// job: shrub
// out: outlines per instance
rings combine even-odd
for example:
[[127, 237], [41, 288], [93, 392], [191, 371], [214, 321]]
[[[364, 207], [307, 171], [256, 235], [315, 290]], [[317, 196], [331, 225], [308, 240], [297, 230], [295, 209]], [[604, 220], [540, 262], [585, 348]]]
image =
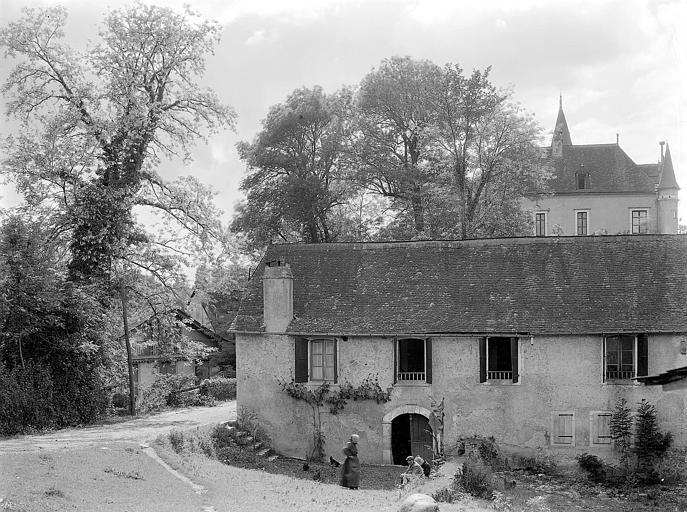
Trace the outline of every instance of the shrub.
[[655, 468], [656, 463], [668, 449], [672, 443], [672, 433], [663, 434], [658, 430], [655, 407], [645, 400], [641, 400], [637, 410], [635, 434], [635, 452], [637, 456], [637, 460], [638, 476], [645, 481], [656, 482], [660, 480]]
[[177, 453], [182, 453], [184, 446], [184, 432], [178, 429], [173, 429], [168, 433], [170, 443], [173, 449]]
[[450, 488], [442, 488], [433, 493], [432, 497], [436, 502], [453, 503], [460, 501], [461, 495], [457, 490]]
[[200, 390], [201, 395], [211, 397], [217, 400], [231, 400], [236, 399], [236, 378], [212, 377], [214, 378], [207, 379], [202, 382]]
[[655, 463], [655, 470], [659, 479], [662, 483], [676, 485], [687, 483], [687, 450], [683, 449], [668, 449], [659, 460]]
[[471, 437], [460, 437], [457, 447], [457, 453], [461, 455], [465, 454], [468, 458], [472, 457], [480, 460], [493, 471], [497, 471], [507, 469], [507, 464], [506, 460], [501, 454], [494, 437], [485, 437], [476, 435]]
[[576, 459], [580, 467], [586, 471], [587, 471], [589, 479], [595, 482], [603, 482], [606, 478], [606, 473], [604, 465], [599, 457], [586, 453], [577, 456]]
[[177, 391], [191, 387], [195, 384], [195, 377], [187, 375], [159, 375], [152, 385], [143, 389], [137, 407], [138, 411], [142, 413], [159, 410], [168, 406], [174, 407], [196, 405], [200, 405], [204, 402], [196, 395], [190, 395], [186, 393], [177, 393]]
[[493, 496], [494, 487], [492, 482], [493, 474], [490, 468], [482, 461], [474, 457], [469, 457], [463, 464], [463, 468], [461, 473], [456, 475], [459, 480], [460, 486], [463, 490], [473, 496], [490, 500]]

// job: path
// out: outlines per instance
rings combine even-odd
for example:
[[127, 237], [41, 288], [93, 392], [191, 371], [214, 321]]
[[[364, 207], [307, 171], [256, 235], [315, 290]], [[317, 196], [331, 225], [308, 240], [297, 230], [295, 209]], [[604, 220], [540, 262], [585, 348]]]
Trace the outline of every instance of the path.
[[175, 428], [187, 429], [199, 426], [219, 423], [230, 420], [236, 419], [236, 401], [222, 403], [214, 407], [199, 407], [178, 409], [120, 423], [62, 430], [47, 434], [22, 436], [12, 439], [0, 440], [0, 453], [11, 453], [42, 450], [50, 450], [91, 446], [121, 441], [140, 442], [153, 439], [159, 435], [164, 434]]

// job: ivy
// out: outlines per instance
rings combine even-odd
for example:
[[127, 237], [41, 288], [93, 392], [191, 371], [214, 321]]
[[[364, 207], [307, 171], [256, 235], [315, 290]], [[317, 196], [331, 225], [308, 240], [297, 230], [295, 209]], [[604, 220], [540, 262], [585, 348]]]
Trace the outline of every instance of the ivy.
[[357, 387], [348, 382], [342, 383], [337, 389], [333, 388], [329, 382], [324, 382], [314, 389], [302, 383], [298, 383], [291, 379], [290, 381], [278, 380], [281, 389], [292, 398], [308, 403], [312, 409], [313, 415], [313, 450], [309, 458], [321, 461], [324, 457], [324, 448], [325, 436], [322, 430], [320, 417], [321, 407], [328, 406], [331, 414], [335, 415], [345, 407], [349, 400], [357, 401], [368, 400], [373, 400], [377, 403], [385, 403], [391, 400], [391, 392], [393, 388], [389, 387], [386, 391], [381, 388], [377, 376], [370, 374]]
[[377, 376], [370, 374], [357, 387], [347, 381], [339, 385], [338, 389], [334, 389], [329, 382], [323, 382], [314, 390], [302, 383], [296, 383], [293, 379], [289, 381], [280, 381], [280, 385], [283, 391], [294, 399], [305, 401], [312, 406], [328, 406], [331, 413], [335, 415], [345, 407], [349, 400], [357, 401], [368, 400], [373, 400], [378, 404], [390, 401], [392, 388], [382, 389]]

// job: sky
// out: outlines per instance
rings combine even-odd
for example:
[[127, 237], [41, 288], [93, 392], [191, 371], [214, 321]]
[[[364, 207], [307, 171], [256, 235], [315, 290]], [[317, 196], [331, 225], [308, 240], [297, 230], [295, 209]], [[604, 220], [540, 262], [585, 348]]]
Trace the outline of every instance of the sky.
[[[193, 9], [223, 24], [223, 38], [214, 55], [208, 59], [204, 84], [216, 90], [221, 100], [234, 108], [238, 115], [235, 131], [225, 131], [196, 146], [191, 163], [165, 161], [160, 171], [166, 178], [190, 174], [216, 189], [216, 203], [224, 212], [224, 221], [230, 220], [235, 204], [244, 197], [239, 188], [245, 169], [236, 152], [237, 141], [253, 141], [270, 106], [283, 102], [296, 87], [321, 85], [327, 93], [346, 85], [354, 86], [385, 58], [396, 55], [431, 60], [438, 64], [455, 63], [467, 71], [492, 67], [491, 79], [497, 86], [512, 89], [514, 100], [535, 116], [550, 141], [561, 93], [573, 144], [614, 143], [618, 133], [621, 147], [637, 163], [656, 163], [659, 157], [659, 141], [668, 141], [683, 198], [678, 211], [683, 223], [687, 223], [687, 0], [495, 0], [193, 0]], [[62, 4], [70, 12], [65, 33], [74, 47], [83, 48], [96, 36], [98, 26], [107, 10], [132, 4], [124, 1], [42, 0], [0, 0], [0, 24], [19, 19], [22, 6], [38, 7]], [[17, 196], [8, 187], [0, 188], [0, 207], [16, 204]], [[0, 62], [0, 82], [4, 82], [14, 62], [4, 58]], [[143, 1], [182, 10], [184, 0]], [[12, 133], [13, 123], [0, 116], [0, 137]]]

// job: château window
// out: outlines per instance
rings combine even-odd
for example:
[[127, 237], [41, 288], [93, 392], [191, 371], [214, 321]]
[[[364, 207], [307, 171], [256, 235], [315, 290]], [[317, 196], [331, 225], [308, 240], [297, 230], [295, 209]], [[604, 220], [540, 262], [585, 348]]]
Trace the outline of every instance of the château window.
[[589, 173], [579, 172], [575, 174], [576, 189], [581, 190], [590, 189], [590, 177]]
[[631, 230], [632, 234], [643, 234], [648, 233], [648, 210], [632, 210], [631, 215]]
[[547, 235], [546, 222], [546, 212], [536, 212], [535, 215], [535, 236], [540, 237], [544, 237]]
[[589, 211], [575, 211], [576, 230], [575, 231], [576, 235], [581, 236], [588, 235], [588, 229]]

